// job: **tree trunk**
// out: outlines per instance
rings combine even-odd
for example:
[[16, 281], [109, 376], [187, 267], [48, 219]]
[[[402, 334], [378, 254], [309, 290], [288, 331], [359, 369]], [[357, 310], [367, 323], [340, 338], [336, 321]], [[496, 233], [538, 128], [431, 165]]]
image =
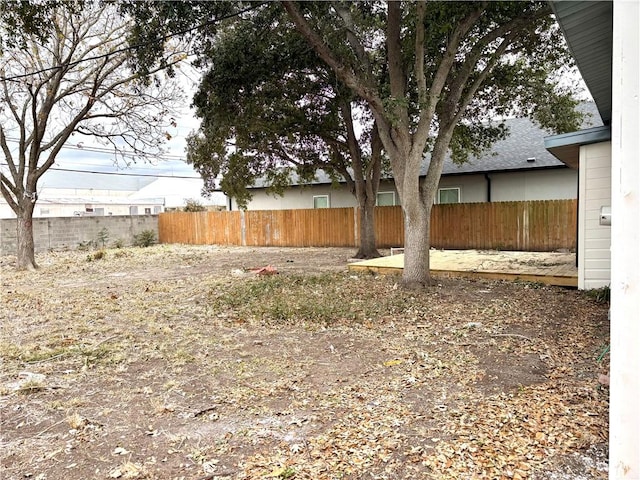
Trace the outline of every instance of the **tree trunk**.
[[402, 279], [402, 284], [408, 288], [420, 288], [431, 284], [429, 256], [430, 242], [430, 225], [431, 205], [426, 205], [422, 202], [416, 202], [417, 204], [410, 211], [403, 206], [405, 225], [404, 264]]
[[360, 242], [359, 249], [354, 258], [365, 259], [377, 258], [381, 256], [376, 247], [375, 222], [375, 202], [371, 199], [367, 199], [363, 202], [360, 202], [360, 206], [359, 210], [360, 216], [360, 224], [359, 228]]
[[33, 270], [39, 267], [35, 261], [35, 253], [33, 233], [33, 226], [32, 222], [33, 216], [34, 205], [28, 199], [20, 204], [20, 210], [17, 214], [17, 270]]

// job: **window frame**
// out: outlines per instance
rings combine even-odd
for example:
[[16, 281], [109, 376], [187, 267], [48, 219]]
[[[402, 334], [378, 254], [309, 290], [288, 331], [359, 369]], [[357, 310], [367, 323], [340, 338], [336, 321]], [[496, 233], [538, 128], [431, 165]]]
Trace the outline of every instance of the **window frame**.
[[394, 191], [380, 191], [376, 193], [376, 206], [380, 206], [379, 203], [379, 195], [384, 194], [391, 194], [392, 196], [392, 204], [390, 205], [383, 205], [386, 206], [395, 206], [397, 205], [396, 198], [396, 192]]
[[[462, 203], [461, 200], [461, 187], [442, 187], [437, 189], [437, 204], [451, 204]], [[455, 202], [441, 202], [441, 192], [446, 191], [451, 191], [449, 190], [453, 190], [457, 191], [457, 201]]]
[[[325, 195], [313, 195], [313, 208], [315, 209], [330, 208], [330, 198], [328, 194], [323, 194]], [[320, 199], [321, 198], [325, 198], [326, 200], [326, 206], [316, 206], [316, 199]]]

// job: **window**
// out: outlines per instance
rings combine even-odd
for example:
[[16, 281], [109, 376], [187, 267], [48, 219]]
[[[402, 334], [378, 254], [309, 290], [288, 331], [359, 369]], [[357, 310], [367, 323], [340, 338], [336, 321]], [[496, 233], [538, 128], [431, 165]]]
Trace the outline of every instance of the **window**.
[[145, 215], [150, 215], [151, 213], [151, 208], [149, 207], [145, 207]]
[[395, 196], [395, 192], [391, 191], [392, 192], [378, 192], [376, 199], [376, 206], [392, 206], [396, 205]]
[[94, 211], [94, 209], [92, 205], [90, 204], [85, 204], [85, 212], [88, 213], [93, 213]]
[[456, 187], [452, 188], [442, 188], [438, 189], [438, 202], [436, 203], [443, 204], [460, 203], [460, 188]]
[[129, 209], [129, 214], [132, 215], [137, 215], [138, 213], [138, 207], [136, 206], [130, 206]]
[[313, 196], [313, 203], [314, 209], [325, 208], [329, 208], [329, 196], [327, 195], [320, 195], [316, 196]]
[[162, 209], [162, 207], [160, 206], [154, 206], [154, 214], [158, 214], [161, 213]]

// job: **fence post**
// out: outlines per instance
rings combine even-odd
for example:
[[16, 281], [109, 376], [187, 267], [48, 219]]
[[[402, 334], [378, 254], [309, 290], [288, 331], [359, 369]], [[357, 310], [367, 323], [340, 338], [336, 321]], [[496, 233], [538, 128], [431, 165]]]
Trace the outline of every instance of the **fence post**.
[[240, 217], [241, 237], [241, 244], [242, 246], [246, 246], [246, 229], [245, 214], [245, 210], [240, 210]]
[[530, 230], [529, 222], [531, 203], [527, 201], [524, 205], [523, 212], [523, 230], [522, 245], [518, 245], [521, 250], [526, 250], [530, 248], [529, 241], [529, 228]]

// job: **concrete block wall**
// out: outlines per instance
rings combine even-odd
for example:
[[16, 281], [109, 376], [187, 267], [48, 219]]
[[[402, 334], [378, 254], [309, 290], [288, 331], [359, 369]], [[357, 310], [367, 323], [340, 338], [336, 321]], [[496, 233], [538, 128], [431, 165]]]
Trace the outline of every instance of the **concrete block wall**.
[[[80, 244], [98, 240], [98, 234], [103, 228], [107, 229], [108, 234], [107, 247], [119, 239], [125, 246], [133, 244], [134, 235], [146, 230], [153, 230], [158, 237], [158, 215], [138, 215], [136, 216], [107, 216], [85, 217], [61, 217], [33, 218], [33, 227], [35, 251], [40, 252], [51, 250], [70, 250], [77, 249]], [[16, 251], [16, 219], [0, 219], [0, 255], [14, 255]]]

